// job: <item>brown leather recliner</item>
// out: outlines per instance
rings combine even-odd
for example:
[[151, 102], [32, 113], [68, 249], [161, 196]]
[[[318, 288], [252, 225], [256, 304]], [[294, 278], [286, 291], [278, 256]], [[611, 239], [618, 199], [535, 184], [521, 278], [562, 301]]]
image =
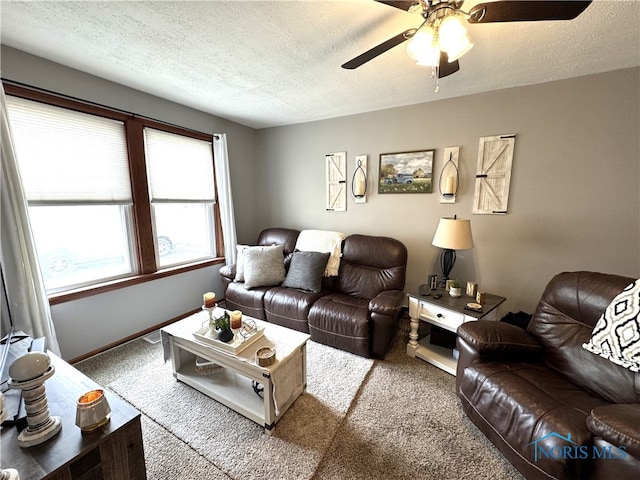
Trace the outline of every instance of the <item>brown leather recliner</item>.
[[456, 389], [465, 413], [527, 479], [640, 479], [640, 375], [585, 350], [582, 345], [590, 340], [594, 326], [609, 304], [633, 279], [620, 276], [589, 272], [567, 272], [555, 276], [547, 286], [527, 330], [502, 322], [481, 321], [465, 323], [459, 327], [457, 343], [460, 354], [457, 368]]
[[[227, 308], [240, 310], [247, 315], [310, 334], [314, 341], [367, 357], [384, 358], [396, 334], [401, 309], [404, 302], [403, 290], [406, 276], [407, 250], [401, 242], [393, 238], [353, 234], [346, 237], [342, 245], [342, 255], [337, 277], [323, 277], [321, 292], [313, 292], [279, 285], [246, 289], [243, 283], [235, 281], [235, 265], [228, 265], [220, 269]], [[287, 270], [300, 231], [289, 229], [271, 228], [261, 231], [256, 245], [284, 245], [285, 265]]]

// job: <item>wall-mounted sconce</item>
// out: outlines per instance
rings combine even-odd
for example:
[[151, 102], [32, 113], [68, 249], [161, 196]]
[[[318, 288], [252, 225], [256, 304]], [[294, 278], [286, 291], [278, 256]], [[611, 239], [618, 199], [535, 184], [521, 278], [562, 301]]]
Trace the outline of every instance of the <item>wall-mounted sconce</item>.
[[441, 197], [440, 199], [440, 203], [455, 203], [459, 185], [459, 172], [458, 168], [459, 152], [459, 147], [449, 147], [444, 149], [444, 164], [441, 171], [438, 184]]
[[351, 184], [352, 194], [353, 194], [355, 203], [366, 203], [367, 179], [366, 168], [367, 170], [367, 155], [358, 155], [356, 158], [356, 164]]

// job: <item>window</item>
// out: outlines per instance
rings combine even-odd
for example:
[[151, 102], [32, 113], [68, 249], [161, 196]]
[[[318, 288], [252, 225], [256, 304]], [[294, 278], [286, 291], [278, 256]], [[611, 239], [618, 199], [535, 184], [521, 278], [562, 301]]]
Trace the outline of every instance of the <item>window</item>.
[[152, 210], [157, 259], [161, 267], [215, 256], [214, 244], [213, 211], [215, 196], [213, 165], [213, 152], [211, 142], [190, 138], [150, 128], [144, 128], [145, 150]]
[[129, 114], [11, 85], [5, 85], [8, 111], [19, 165], [27, 199], [32, 228], [47, 292], [58, 293], [89, 286], [157, 273], [161, 268], [172, 267], [170, 272], [211, 264], [223, 249], [215, 193], [212, 136], [136, 117]]
[[7, 106], [36, 245], [46, 288], [55, 291], [69, 285], [79, 285], [135, 273], [137, 266], [132, 262], [131, 219], [132, 196], [130, 185], [124, 123], [14, 97], [7, 97]]

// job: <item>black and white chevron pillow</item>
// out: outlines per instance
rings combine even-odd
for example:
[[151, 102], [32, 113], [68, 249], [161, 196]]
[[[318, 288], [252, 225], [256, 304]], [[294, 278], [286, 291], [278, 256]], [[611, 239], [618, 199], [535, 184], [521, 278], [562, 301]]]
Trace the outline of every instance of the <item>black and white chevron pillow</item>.
[[582, 345], [587, 350], [635, 372], [640, 372], [640, 280], [636, 280], [614, 298], [596, 324], [589, 342]]

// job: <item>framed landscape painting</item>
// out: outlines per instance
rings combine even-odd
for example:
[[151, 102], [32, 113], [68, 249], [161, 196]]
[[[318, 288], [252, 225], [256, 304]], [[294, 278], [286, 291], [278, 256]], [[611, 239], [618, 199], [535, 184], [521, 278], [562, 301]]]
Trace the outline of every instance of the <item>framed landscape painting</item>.
[[432, 180], [433, 162], [435, 149], [417, 151], [380, 154], [378, 193], [432, 193]]

